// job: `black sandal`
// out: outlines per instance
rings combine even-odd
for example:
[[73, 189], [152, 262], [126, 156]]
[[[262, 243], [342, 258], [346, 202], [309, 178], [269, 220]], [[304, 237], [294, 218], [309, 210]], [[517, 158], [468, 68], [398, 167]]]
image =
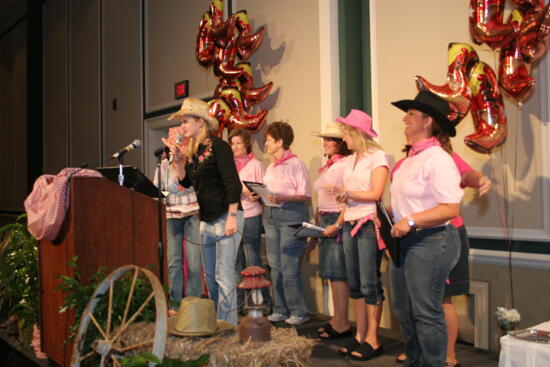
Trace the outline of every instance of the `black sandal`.
[[[322, 331], [318, 330], [319, 336], [320, 339], [325, 340], [337, 339], [346, 337], [350, 337], [353, 336], [352, 328], [351, 327], [346, 330], [342, 332], [338, 332], [332, 327], [330, 323], [328, 323], [322, 327]], [[327, 336], [322, 336], [323, 332], [327, 334]]]
[[362, 361], [365, 361], [381, 355], [383, 353], [383, 349], [381, 345], [378, 349], [373, 349], [371, 345], [367, 342], [364, 342], [355, 351], [361, 355], [359, 356], [352, 354], [350, 354], [351, 358]]
[[342, 347], [346, 349], [345, 350], [344, 352], [340, 347], [339, 349], [339, 353], [343, 356], [347, 356], [351, 355], [352, 352], [358, 349], [361, 345], [355, 338], [351, 338], [353, 339]]

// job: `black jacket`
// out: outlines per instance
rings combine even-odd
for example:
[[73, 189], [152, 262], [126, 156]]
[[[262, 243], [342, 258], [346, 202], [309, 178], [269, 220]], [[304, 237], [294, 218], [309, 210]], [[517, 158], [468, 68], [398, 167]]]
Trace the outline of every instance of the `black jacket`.
[[211, 145], [205, 144], [200, 144], [197, 155], [193, 156], [192, 160], [188, 160], [186, 166], [186, 177], [180, 183], [185, 187], [193, 186], [196, 192], [200, 210], [200, 219], [207, 222], [214, 221], [227, 212], [229, 204], [238, 203], [240, 209], [240, 202], [242, 187], [234, 161], [233, 152], [227, 143], [218, 137], [210, 136]]

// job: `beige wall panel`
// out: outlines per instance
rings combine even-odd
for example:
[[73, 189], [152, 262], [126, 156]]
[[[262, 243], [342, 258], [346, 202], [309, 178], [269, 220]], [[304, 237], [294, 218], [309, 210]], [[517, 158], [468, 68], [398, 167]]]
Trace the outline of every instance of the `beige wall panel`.
[[0, 170], [2, 174], [0, 180], [0, 208], [7, 210], [23, 210], [23, 199], [28, 195], [27, 178], [27, 47], [27, 23], [25, 19], [0, 39], [0, 144], [2, 151], [0, 158]]
[[[141, 98], [142, 94], [141, 61], [141, 2], [137, 0], [118, 0], [116, 1], [104, 1], [102, 10], [103, 36], [103, 65], [102, 69], [103, 81], [103, 154], [105, 160], [109, 159], [115, 152], [137, 139], [143, 140], [142, 133], [142, 123], [143, 119]], [[124, 156], [124, 163], [142, 169], [143, 148], [136, 151], [130, 152]]]
[[44, 173], [55, 174], [68, 165], [68, 131], [67, 108], [67, 11], [66, 0], [51, 0], [43, 3], [43, 76], [44, 128]]
[[[415, 75], [421, 75], [438, 86], [446, 83], [447, 67], [447, 47], [450, 42], [461, 42], [475, 45], [470, 37], [468, 21], [469, 1], [409, 0], [393, 1], [373, 1], [374, 38], [373, 49], [375, 67], [373, 76], [377, 103], [374, 107], [374, 112], [381, 134], [381, 142], [387, 152], [397, 159], [402, 157], [401, 149], [405, 143], [402, 120], [404, 113], [389, 104], [394, 100], [413, 98], [417, 92], [414, 82]], [[541, 176], [541, 166], [549, 161], [541, 151], [541, 136], [547, 134], [541, 121], [541, 106], [539, 100], [542, 81], [538, 78], [538, 92], [524, 106], [522, 112], [507, 99], [506, 108], [509, 129], [508, 138], [502, 149], [498, 149], [490, 156], [477, 153], [466, 147], [462, 141], [465, 136], [474, 132], [473, 121], [469, 114], [457, 127], [457, 137], [453, 139], [454, 149], [471, 165], [491, 178], [496, 185], [487, 199], [476, 199], [475, 193], [468, 192], [463, 203], [465, 220], [471, 235], [483, 234], [487, 237], [499, 238], [503, 235], [499, 215], [505, 208], [504, 198], [508, 198], [508, 223], [515, 228], [514, 234], [521, 238], [534, 235], [533, 229], [543, 231], [543, 203], [549, 200], [543, 198], [543, 182], [548, 178]], [[489, 64], [496, 70], [494, 52], [485, 45], [476, 47], [481, 60]]]
[[176, 105], [182, 102], [174, 99], [174, 83], [184, 80], [189, 80], [190, 95], [200, 98], [212, 97], [217, 81], [212, 72], [198, 64], [195, 57], [195, 42], [198, 31], [198, 25], [203, 13], [208, 10], [209, 0], [164, 0], [162, 1], [146, 1], [145, 12], [145, 43], [146, 85], [145, 90], [146, 96], [146, 112], [149, 112]]
[[[285, 121], [293, 126], [295, 138], [292, 148], [308, 166], [314, 180], [317, 175], [317, 169], [321, 166], [322, 154], [320, 140], [310, 135], [312, 131], [320, 129], [320, 98], [319, 23], [319, 1], [310, 0], [297, 2], [288, 0], [273, 2], [261, 2], [249, 0], [233, 1], [234, 12], [246, 8], [254, 31], [261, 26], [266, 26], [266, 34], [262, 45], [249, 60], [254, 71], [255, 86], [259, 86], [271, 81], [275, 83], [270, 96], [258, 108], [269, 108], [268, 122]], [[257, 147], [263, 147], [263, 134], [256, 134]], [[267, 163], [266, 156], [263, 160]]]
[[69, 164], [73, 166], [79, 166], [85, 162], [92, 166], [101, 160], [100, 152], [100, 50], [100, 0], [69, 2], [69, 122], [70, 159]]

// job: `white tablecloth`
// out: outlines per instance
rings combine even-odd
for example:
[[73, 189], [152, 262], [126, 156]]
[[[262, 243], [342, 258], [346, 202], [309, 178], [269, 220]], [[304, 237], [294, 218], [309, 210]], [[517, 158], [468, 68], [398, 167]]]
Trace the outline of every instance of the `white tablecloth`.
[[[550, 367], [550, 344], [546, 343], [539, 343], [530, 341], [526, 341], [507, 335], [500, 338], [500, 342], [501, 348], [498, 367]], [[550, 331], [550, 321], [532, 327], [529, 329], [538, 329]]]

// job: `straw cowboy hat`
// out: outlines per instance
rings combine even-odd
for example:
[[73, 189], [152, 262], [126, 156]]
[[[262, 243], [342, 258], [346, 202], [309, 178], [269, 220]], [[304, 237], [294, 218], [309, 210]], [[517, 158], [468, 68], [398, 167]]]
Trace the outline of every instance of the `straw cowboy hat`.
[[209, 110], [209, 105], [205, 102], [199, 99], [189, 97], [184, 100], [181, 106], [180, 110], [174, 113], [168, 117], [168, 120], [172, 120], [176, 118], [180, 118], [186, 115], [190, 115], [202, 118], [207, 122], [210, 131], [216, 131], [218, 128], [218, 122], [216, 118], [210, 115]]
[[214, 302], [210, 299], [194, 297], [186, 297], [182, 299], [177, 315], [170, 317], [168, 321], [168, 333], [180, 336], [210, 336], [220, 332], [233, 329], [233, 324], [222, 320], [216, 320], [216, 316]]
[[344, 118], [339, 116], [336, 120], [337, 122], [345, 124], [351, 127], [363, 132], [371, 137], [376, 138], [378, 135], [372, 127], [372, 118], [366, 113], [360, 110], [352, 109], [348, 115]]
[[453, 123], [448, 118], [450, 107], [448, 102], [436, 95], [428, 91], [423, 90], [418, 93], [414, 100], [402, 100], [391, 103], [393, 105], [405, 112], [406, 112], [410, 109], [415, 109], [427, 114], [436, 120], [444, 131], [453, 138], [456, 134], [456, 130]]
[[322, 132], [312, 132], [311, 135], [314, 136], [324, 138], [336, 138], [341, 139], [343, 138], [343, 134], [341, 130], [340, 125], [336, 122], [330, 122], [325, 125], [325, 126]]

